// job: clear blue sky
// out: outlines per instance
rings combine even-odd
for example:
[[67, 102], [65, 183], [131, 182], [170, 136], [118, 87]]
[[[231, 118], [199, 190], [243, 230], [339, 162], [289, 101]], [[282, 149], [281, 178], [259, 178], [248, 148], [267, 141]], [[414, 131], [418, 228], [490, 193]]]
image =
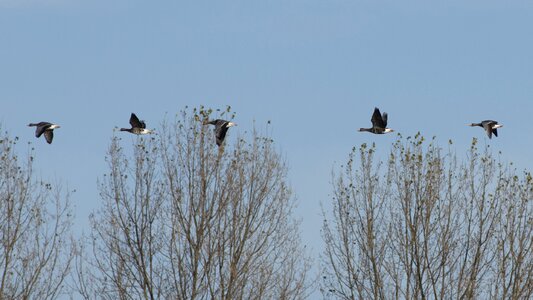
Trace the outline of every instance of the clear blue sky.
[[[531, 122], [533, 109], [533, 1], [411, 1], [303, 0], [234, 1], [36, 0], [0, 0], [0, 120], [3, 129], [21, 138], [20, 153], [25, 150], [24, 142], [33, 141], [37, 154], [37, 173], [47, 178], [54, 178], [78, 190], [73, 199], [77, 207], [78, 229], [87, 226], [87, 214], [100, 206], [95, 180], [107, 170], [104, 156], [115, 126], [127, 126], [130, 112], [135, 112], [154, 129], [166, 115], [172, 116], [186, 105], [220, 108], [230, 105], [237, 113], [238, 127], [231, 129], [229, 140], [253, 126], [253, 120], [260, 124], [272, 120], [272, 135], [290, 165], [290, 180], [300, 205], [296, 214], [303, 219], [302, 229], [306, 244], [320, 251], [320, 202], [328, 203], [332, 168], [343, 163], [353, 146], [375, 141], [380, 148], [387, 150], [396, 135], [378, 136], [355, 131], [369, 125], [374, 105], [389, 113], [389, 126], [406, 136], [421, 131], [427, 138], [436, 135], [442, 145], [453, 138], [458, 154], [465, 153], [473, 136], [501, 151], [503, 160], [514, 161], [521, 170], [533, 166]], [[25, 126], [33, 121], [51, 121], [61, 125], [51, 146], [33, 137], [34, 130]], [[482, 129], [464, 126], [485, 119], [495, 119], [504, 124], [499, 137], [488, 141]]]

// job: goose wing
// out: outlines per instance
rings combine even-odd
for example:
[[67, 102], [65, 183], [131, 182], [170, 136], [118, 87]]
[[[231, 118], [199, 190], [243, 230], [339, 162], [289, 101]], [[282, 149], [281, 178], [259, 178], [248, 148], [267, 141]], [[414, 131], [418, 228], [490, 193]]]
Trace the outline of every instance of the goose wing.
[[482, 126], [485, 130], [490, 139], [492, 137], [493, 132], [497, 137], [497, 133], [496, 129], [493, 129], [493, 126], [497, 125], [499, 123], [496, 121], [490, 120], [486, 120], [481, 122]]
[[[371, 120], [373, 127], [384, 128], [386, 127], [386, 125], [383, 119], [379, 109], [376, 107], [372, 116]], [[387, 118], [386, 115], [385, 118]]]
[[383, 128], [386, 128], [388, 121], [388, 115], [385, 111], [382, 115], [383, 124]]
[[228, 122], [223, 120], [218, 120], [216, 124], [215, 130], [216, 136], [216, 142], [218, 146], [220, 146], [225, 138], [228, 128], [227, 126]]
[[133, 129], [134, 128], [146, 128], [142, 126], [144, 125], [143, 124], [133, 112], [130, 117], [130, 121], [129, 122]]
[[54, 136], [53, 131], [54, 130], [46, 130], [45, 132], [44, 130], [44, 135], [47, 142], [47, 143], [51, 144]]
[[36, 128], [35, 135], [38, 139], [51, 125], [51, 123], [45, 122], [40, 122], [37, 126]]
[[485, 130], [490, 140], [492, 137], [492, 132], [493, 134], [492, 126], [490, 122], [482, 122], [482, 126]]

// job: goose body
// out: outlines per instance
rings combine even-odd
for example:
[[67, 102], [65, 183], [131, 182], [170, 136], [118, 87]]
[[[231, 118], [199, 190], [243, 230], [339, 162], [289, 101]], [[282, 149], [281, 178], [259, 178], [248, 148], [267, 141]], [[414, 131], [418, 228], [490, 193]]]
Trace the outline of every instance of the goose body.
[[53, 135], [53, 130], [60, 127], [59, 125], [48, 122], [40, 122], [38, 123], [31, 123], [27, 125], [30, 127], [36, 127], [35, 135], [38, 139], [43, 133], [48, 144], [51, 144], [53, 140], [54, 134]]
[[497, 138], [498, 134], [497, 129], [503, 127], [503, 125], [502, 124], [498, 124], [498, 122], [493, 120], [485, 120], [479, 123], [472, 123], [467, 125], [474, 127], [475, 126], [483, 127], [486, 132], [490, 140], [492, 138], [492, 134], [494, 134]]
[[395, 131], [391, 128], [387, 128], [388, 116], [388, 115], [385, 111], [382, 115], [377, 107], [374, 110], [371, 120], [372, 126], [371, 128], [360, 128], [359, 131], [362, 132], [369, 132], [375, 134], [383, 134]]
[[133, 113], [132, 112], [130, 118], [129, 122], [131, 126], [131, 128], [121, 128], [120, 131], [126, 131], [135, 134], [140, 135], [149, 134], [153, 133], [153, 131], [148, 129], [146, 129], [146, 125], [143, 119], [142, 121]]
[[236, 126], [236, 124], [232, 122], [220, 119], [215, 119], [217, 120], [207, 121], [203, 124], [205, 125], [209, 125], [207, 124], [214, 125], [215, 127], [216, 142], [217, 146], [221, 146], [221, 145], [225, 138], [227, 132], [230, 127], [235, 126]]

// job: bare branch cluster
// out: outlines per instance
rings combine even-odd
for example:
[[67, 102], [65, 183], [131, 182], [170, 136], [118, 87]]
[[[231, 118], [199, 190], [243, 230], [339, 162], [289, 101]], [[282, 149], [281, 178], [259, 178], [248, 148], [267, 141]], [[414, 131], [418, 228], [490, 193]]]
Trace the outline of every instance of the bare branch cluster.
[[466, 163], [458, 163], [455, 155], [443, 151], [432, 143], [426, 144], [422, 136], [418, 135], [404, 142], [400, 140], [393, 145], [385, 172], [381, 172], [382, 162], [375, 162], [375, 148], [364, 145], [353, 151], [343, 172], [334, 176], [334, 195], [332, 205], [332, 219], [328, 220], [325, 212], [322, 234], [326, 245], [322, 258], [323, 273], [321, 289], [324, 297], [346, 299], [530, 299], [533, 295], [533, 201], [533, 181], [529, 172], [519, 176], [512, 165], [497, 162], [487, 146], [481, 154], [474, 139]]
[[183, 111], [173, 125], [165, 124], [158, 138], [137, 139], [133, 155], [128, 155], [118, 139], [112, 140], [108, 155], [110, 171], [100, 183], [100, 193], [105, 206], [92, 216], [92, 230], [89, 246], [78, 263], [78, 289], [85, 298], [130, 299], [300, 299], [306, 296], [309, 289], [307, 275], [311, 262], [300, 243], [298, 224], [291, 215], [294, 203], [286, 177], [287, 169], [283, 160], [275, 150], [271, 139], [258, 136], [257, 132], [252, 132], [250, 143], [241, 138], [234, 146], [216, 147], [211, 127], [201, 125], [211, 114], [211, 110], [195, 109], [191, 112]]
[[36, 181], [33, 177], [33, 152], [29, 152], [26, 158], [20, 158], [15, 151], [18, 138], [10, 139], [7, 134], [0, 134], [0, 299], [55, 299], [60, 295], [67, 292], [65, 281], [69, 272], [75, 253], [74, 245], [70, 229], [73, 221], [69, 195], [64, 195], [59, 187], [42, 181]]

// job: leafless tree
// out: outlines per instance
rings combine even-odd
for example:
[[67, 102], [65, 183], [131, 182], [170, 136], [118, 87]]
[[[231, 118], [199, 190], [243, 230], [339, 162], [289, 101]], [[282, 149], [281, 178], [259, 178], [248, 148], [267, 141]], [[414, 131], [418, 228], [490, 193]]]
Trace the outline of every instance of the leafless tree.
[[533, 296], [533, 201], [533, 181], [530, 174], [518, 175], [512, 164], [499, 163], [487, 146], [482, 153], [477, 148], [477, 141], [473, 140], [467, 161], [461, 164], [450, 149], [446, 154], [432, 142], [427, 144], [422, 136], [418, 135], [405, 141], [401, 139], [394, 144], [387, 163], [375, 162], [376, 149], [363, 144], [359, 150], [354, 149], [342, 173], [334, 175], [334, 189], [331, 214], [324, 212], [323, 235], [326, 247], [321, 260], [323, 267], [321, 290], [325, 298], [356, 299], [529, 299]]
[[1, 133], [0, 138], [0, 299], [54, 299], [63, 294], [68, 292], [65, 281], [69, 273], [75, 252], [73, 241], [70, 229], [73, 220], [69, 195], [65, 195], [58, 186], [35, 179], [33, 172], [33, 150], [30, 150], [26, 157], [20, 158], [15, 151], [18, 138], [10, 139], [7, 133]]
[[[105, 176], [100, 185], [103, 207], [92, 216], [92, 234], [81, 259], [78, 263], [78, 289], [84, 298], [131, 299], [300, 299], [305, 297], [309, 290], [308, 274], [310, 259], [300, 241], [298, 224], [292, 216], [294, 200], [287, 182], [287, 169], [283, 160], [275, 150], [272, 140], [252, 131], [249, 143], [242, 137], [232, 146], [227, 139], [219, 149], [216, 145], [212, 128], [201, 124], [214, 112], [200, 108], [181, 112], [173, 124], [163, 124], [158, 136], [150, 138], [138, 137], [131, 156], [121, 146], [117, 137], [112, 140], [108, 155], [110, 173]], [[230, 118], [228, 110], [220, 113]]]

